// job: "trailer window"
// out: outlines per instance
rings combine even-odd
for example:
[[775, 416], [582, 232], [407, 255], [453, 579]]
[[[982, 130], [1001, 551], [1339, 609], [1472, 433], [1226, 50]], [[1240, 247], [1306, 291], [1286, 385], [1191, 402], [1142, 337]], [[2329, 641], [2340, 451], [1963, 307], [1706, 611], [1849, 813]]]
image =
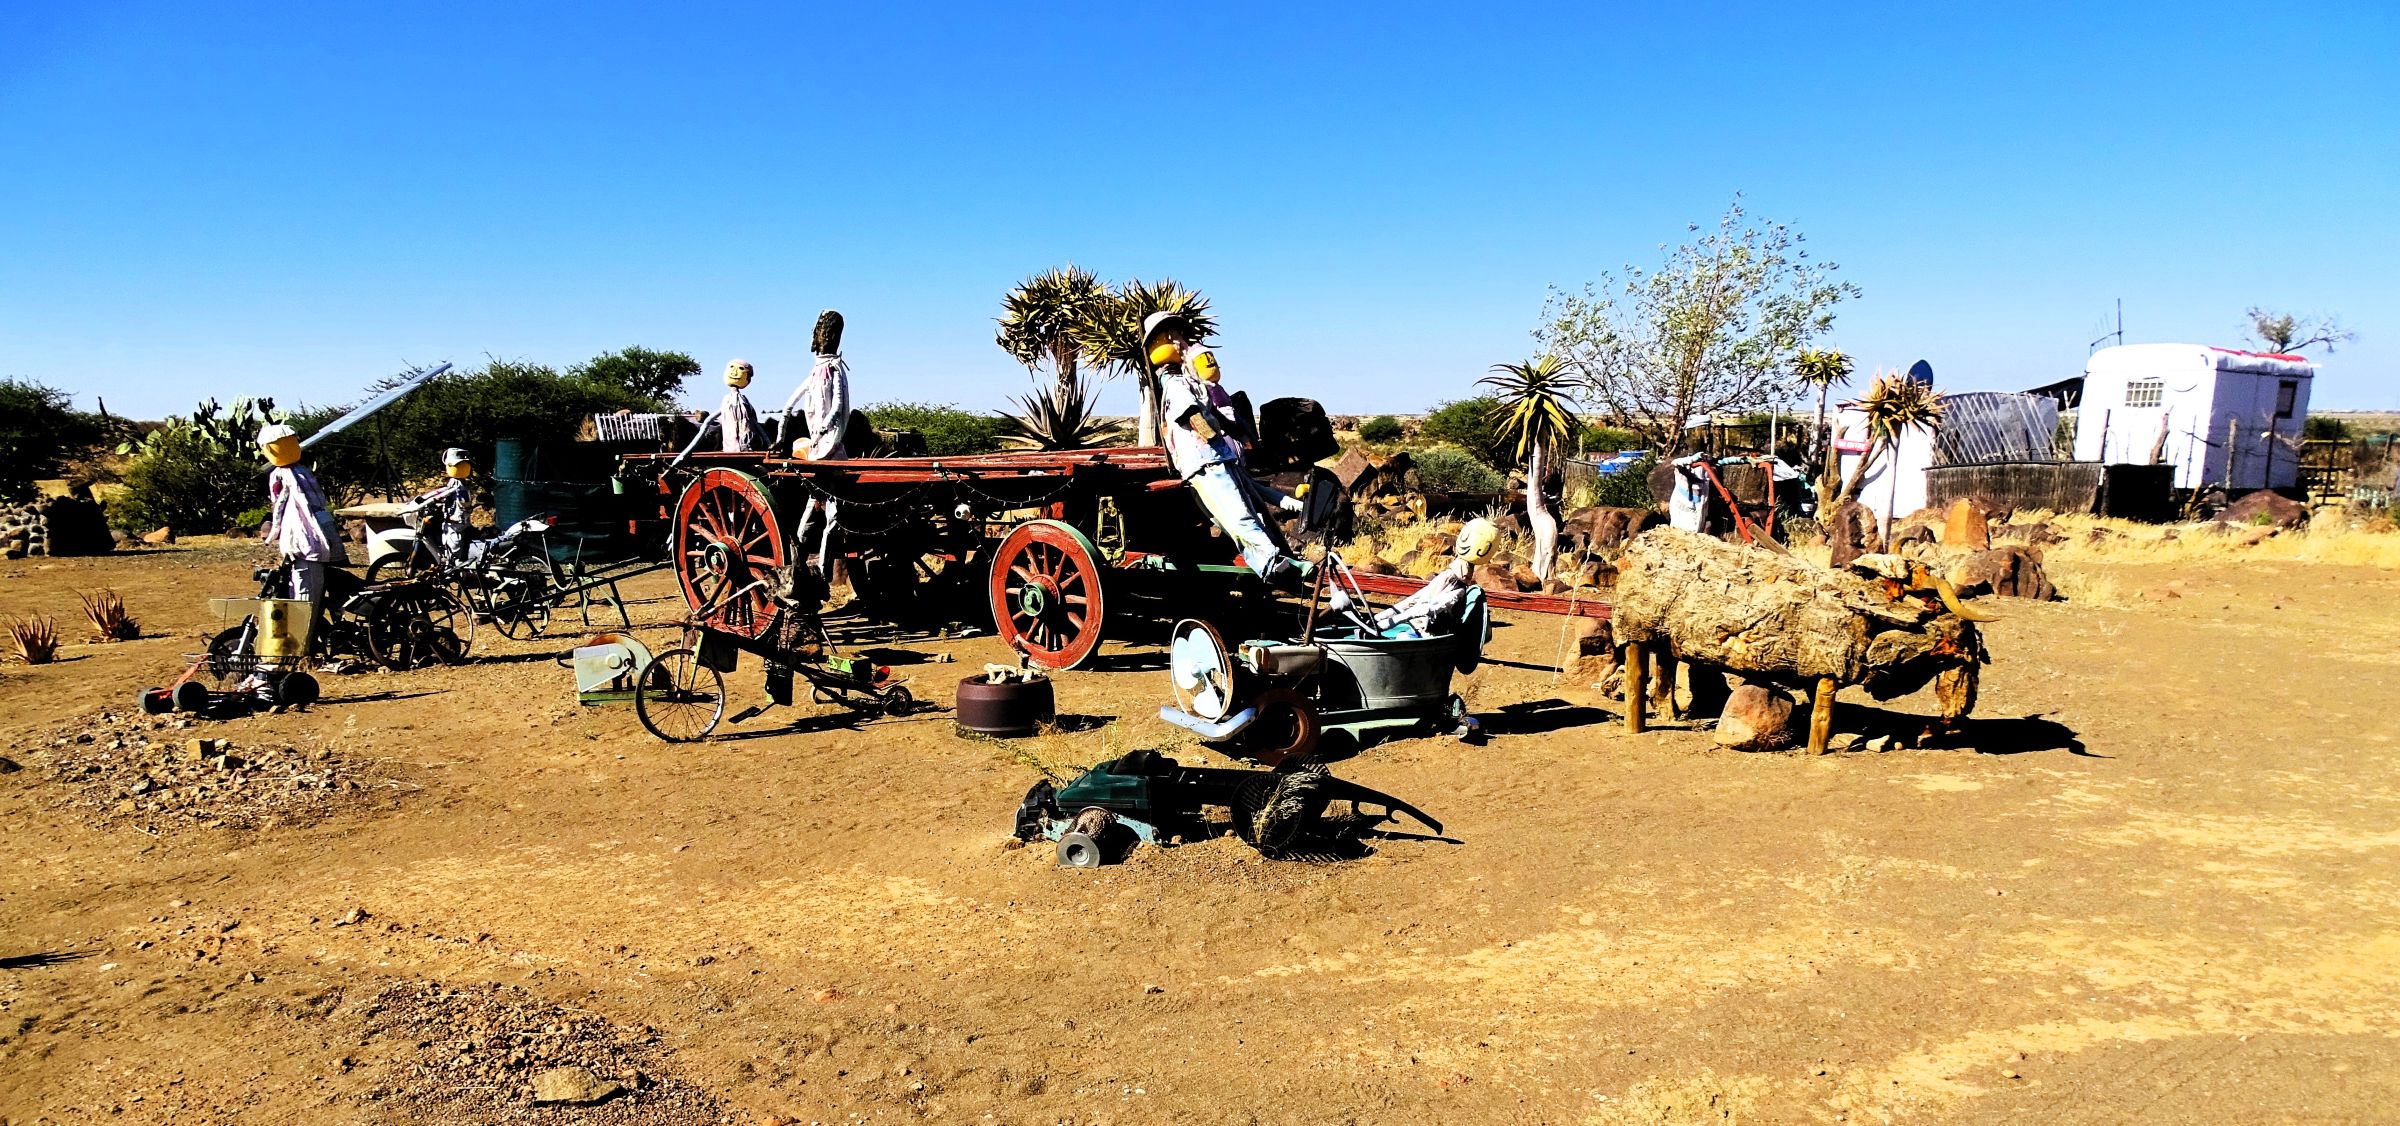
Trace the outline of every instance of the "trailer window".
[[2163, 380], [2135, 380], [2126, 385], [2124, 405], [2128, 407], [2157, 407], [2163, 403]]
[[2293, 417], [2296, 408], [2297, 380], [2284, 380], [2279, 382], [2275, 418], [2280, 419], [2288, 419]]

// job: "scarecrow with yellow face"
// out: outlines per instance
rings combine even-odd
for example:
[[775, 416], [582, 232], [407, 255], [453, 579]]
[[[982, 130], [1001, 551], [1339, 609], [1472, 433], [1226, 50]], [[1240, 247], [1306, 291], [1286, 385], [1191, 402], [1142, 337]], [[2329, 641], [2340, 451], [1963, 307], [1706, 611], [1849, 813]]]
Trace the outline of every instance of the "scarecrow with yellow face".
[[736, 359], [728, 363], [724, 377], [729, 390], [722, 403], [718, 417], [724, 452], [744, 452], [758, 447], [761, 436], [758, 415], [743, 391], [754, 379], [754, 368], [748, 360]]
[[1195, 340], [1188, 322], [1180, 314], [1159, 311], [1144, 319], [1142, 335], [1143, 356], [1160, 379], [1169, 460], [1218, 526], [1239, 545], [1243, 562], [1268, 583], [1286, 587], [1300, 587], [1312, 572], [1309, 564], [1293, 557], [1262, 515], [1262, 505], [1290, 513], [1302, 512], [1302, 502], [1254, 480], [1243, 468], [1244, 449], [1233, 418], [1232, 399], [1221, 385], [1222, 371], [1215, 353]]
[[1387, 637], [1434, 637], [1456, 632], [1463, 618], [1468, 590], [1475, 586], [1474, 570], [1492, 556], [1499, 535], [1496, 524], [1479, 517], [1466, 523], [1456, 538], [1452, 561], [1429, 579], [1423, 587], [1375, 616], [1376, 627]]
[[451, 448], [444, 451], [445, 482], [437, 488], [419, 496], [408, 512], [428, 515], [432, 528], [432, 542], [439, 557], [446, 562], [459, 559], [470, 530], [472, 461], [467, 451], [460, 448]]
[[289, 426], [277, 422], [261, 429], [255, 439], [273, 467], [268, 478], [268, 519], [262, 529], [261, 539], [276, 545], [289, 569], [289, 598], [316, 602], [325, 590], [326, 563], [346, 562], [334, 517], [312, 472], [300, 464], [302, 453], [297, 433]]

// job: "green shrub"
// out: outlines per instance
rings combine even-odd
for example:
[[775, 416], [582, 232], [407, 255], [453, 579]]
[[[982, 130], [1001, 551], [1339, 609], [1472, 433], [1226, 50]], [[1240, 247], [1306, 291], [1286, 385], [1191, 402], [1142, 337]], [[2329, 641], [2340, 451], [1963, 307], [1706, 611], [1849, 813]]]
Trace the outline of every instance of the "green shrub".
[[1657, 463], [1655, 456], [1645, 456], [1614, 473], [1597, 476], [1590, 503], [1610, 507], [1650, 508], [1657, 504], [1649, 487], [1649, 478]]
[[635, 395], [670, 403], [679, 395], [687, 378], [700, 372], [702, 366], [688, 354], [671, 351], [657, 351], [635, 346], [599, 356], [570, 368], [567, 374], [571, 378], [619, 388]]
[[1580, 435], [1582, 449], [1587, 453], [1606, 454], [1645, 448], [1645, 443], [1631, 431], [1595, 423], [1586, 425]]
[[1425, 490], [1437, 492], [1482, 494], [1499, 492], [1506, 487], [1506, 477], [1486, 464], [1458, 448], [1438, 447], [1413, 455], [1420, 483]]
[[124, 471], [125, 492], [106, 507], [110, 520], [116, 526], [136, 533], [167, 526], [182, 534], [215, 534], [236, 526], [239, 516], [263, 501], [265, 463], [250, 450], [229, 448], [178, 420], [150, 437]]
[[1447, 443], [1465, 451], [1488, 466], [1508, 463], [1512, 460], [1510, 448], [1492, 419], [1498, 401], [1486, 396], [1439, 403], [1419, 427], [1419, 436], [1430, 441]]
[[60, 476], [70, 461], [104, 440], [103, 427], [99, 417], [71, 410], [69, 394], [39, 383], [11, 378], [0, 380], [0, 498], [14, 499], [30, 493], [33, 481]]
[[1404, 437], [1406, 432], [1402, 423], [1391, 415], [1378, 415], [1359, 424], [1358, 433], [1363, 441], [1374, 443], [1388, 443], [1398, 441]]
[[871, 404], [862, 409], [875, 427], [891, 430], [912, 430], [924, 435], [929, 455], [948, 456], [993, 452], [1000, 448], [999, 432], [1002, 424], [998, 416], [965, 410], [954, 405], [907, 402]]
[[2345, 420], [2324, 415], [2310, 415], [2304, 420], [2303, 435], [2306, 439], [2344, 441], [2353, 440], [2352, 429]]
[[[492, 472], [495, 442], [505, 438], [543, 444], [571, 442], [591, 415], [619, 411], [654, 412], [669, 409], [665, 403], [609, 381], [559, 374], [546, 366], [493, 359], [480, 369], [436, 377], [370, 419], [311, 449], [308, 457], [329, 497], [352, 497], [385, 477], [384, 458], [388, 456], [391, 473], [404, 483], [439, 475], [443, 449], [466, 448], [481, 473]], [[347, 411], [348, 407], [323, 407], [297, 411], [291, 423], [303, 436], [311, 435]], [[369, 391], [379, 393], [390, 381]]]

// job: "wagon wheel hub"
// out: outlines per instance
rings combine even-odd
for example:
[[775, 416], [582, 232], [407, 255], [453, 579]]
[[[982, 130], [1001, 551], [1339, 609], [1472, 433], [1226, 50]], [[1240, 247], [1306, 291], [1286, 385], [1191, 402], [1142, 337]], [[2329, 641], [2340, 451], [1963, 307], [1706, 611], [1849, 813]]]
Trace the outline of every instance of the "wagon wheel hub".
[[994, 550], [990, 576], [990, 604], [1002, 639], [1023, 652], [1031, 663], [1050, 670], [1077, 667], [1097, 649], [1105, 616], [1106, 593], [1102, 580], [1103, 565], [1091, 541], [1073, 526], [1054, 520], [1035, 520], [1012, 529]]

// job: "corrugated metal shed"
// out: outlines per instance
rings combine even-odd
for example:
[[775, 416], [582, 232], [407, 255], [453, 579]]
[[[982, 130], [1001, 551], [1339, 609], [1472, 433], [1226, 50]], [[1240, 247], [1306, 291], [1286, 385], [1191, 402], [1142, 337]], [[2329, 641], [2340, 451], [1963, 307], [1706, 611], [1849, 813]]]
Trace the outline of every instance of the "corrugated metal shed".
[[1935, 436], [1935, 464], [1948, 466], [2055, 462], [2061, 460], [2055, 447], [2059, 419], [2058, 400], [2043, 395], [1996, 392], [1963, 392], [1943, 396], [1944, 414]]

